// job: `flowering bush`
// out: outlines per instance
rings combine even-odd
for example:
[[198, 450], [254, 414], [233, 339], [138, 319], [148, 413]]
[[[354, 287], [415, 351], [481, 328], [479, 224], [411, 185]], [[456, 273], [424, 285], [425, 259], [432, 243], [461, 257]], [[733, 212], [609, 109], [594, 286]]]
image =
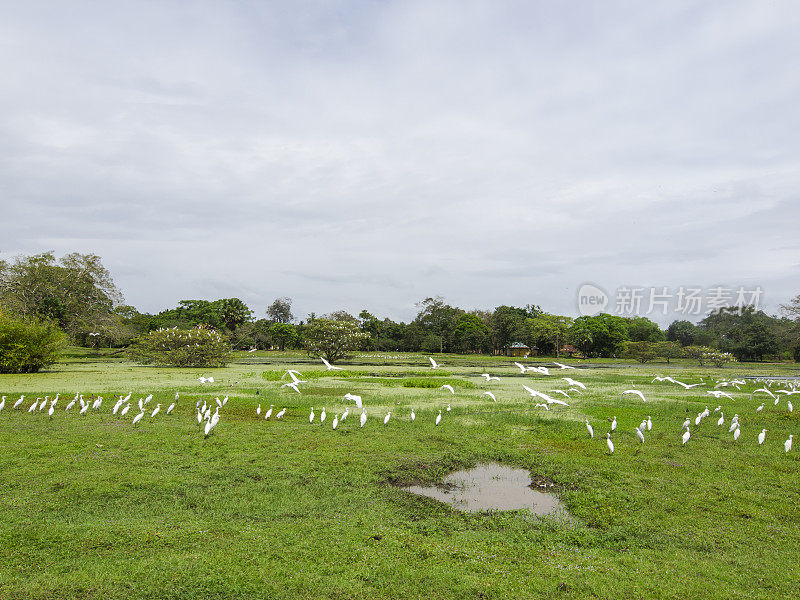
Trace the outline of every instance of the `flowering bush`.
[[224, 367], [231, 358], [231, 349], [227, 339], [211, 328], [200, 326], [186, 331], [178, 328], [156, 330], [143, 335], [136, 339], [127, 350], [128, 355], [136, 362], [164, 366], [187, 367]]
[[322, 357], [332, 363], [344, 357], [349, 352], [357, 349], [364, 340], [369, 339], [369, 334], [360, 330], [358, 322], [318, 318], [311, 322], [305, 331], [305, 345], [310, 354]]
[[706, 346], [690, 346], [685, 349], [686, 356], [697, 360], [699, 365], [703, 366], [707, 363], [720, 367], [729, 362], [736, 362], [735, 356], [728, 352], [722, 352]]

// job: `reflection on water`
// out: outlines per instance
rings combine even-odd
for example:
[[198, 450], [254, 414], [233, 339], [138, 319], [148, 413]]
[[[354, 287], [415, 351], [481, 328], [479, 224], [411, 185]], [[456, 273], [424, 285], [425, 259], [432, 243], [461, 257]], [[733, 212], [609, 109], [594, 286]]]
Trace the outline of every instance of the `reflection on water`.
[[480, 464], [469, 470], [455, 472], [445, 477], [442, 485], [429, 487], [413, 486], [401, 488], [416, 494], [427, 496], [448, 504], [459, 510], [470, 512], [476, 512], [488, 510], [517, 510], [525, 508], [538, 515], [560, 514], [567, 516], [566, 511], [554, 494], [538, 491], [531, 488], [531, 479], [528, 470], [509, 467], [496, 463]]

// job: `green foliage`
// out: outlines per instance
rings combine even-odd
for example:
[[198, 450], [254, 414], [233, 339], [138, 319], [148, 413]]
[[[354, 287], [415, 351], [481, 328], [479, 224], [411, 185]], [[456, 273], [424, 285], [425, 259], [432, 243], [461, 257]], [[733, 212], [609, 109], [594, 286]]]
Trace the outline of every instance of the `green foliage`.
[[127, 350], [128, 355], [132, 360], [144, 364], [152, 364], [162, 366], [185, 367], [218, 367], [225, 366], [231, 358], [231, 350], [228, 340], [213, 329], [199, 327], [185, 331], [177, 328], [156, 330], [140, 336]]
[[287, 324], [294, 321], [294, 316], [291, 311], [292, 299], [287, 297], [282, 297], [276, 299], [271, 305], [267, 307], [266, 312], [268, 319], [276, 323], [282, 323]]
[[411, 377], [403, 379], [402, 387], [407, 388], [415, 388], [428, 389], [439, 388], [445, 384], [449, 384], [458, 389], [477, 389], [478, 387], [474, 383], [461, 379], [446, 377]]
[[89, 254], [70, 253], [57, 260], [52, 251], [36, 255], [18, 257], [11, 262], [0, 261], [0, 303], [13, 313], [25, 318], [55, 323], [74, 340], [85, 344], [89, 333], [96, 333], [101, 330], [106, 337], [113, 338], [121, 320], [111, 309], [122, 300], [122, 295], [114, 283], [109, 272], [102, 264], [100, 257]]
[[469, 314], [465, 313], [460, 316], [457, 321], [453, 336], [456, 351], [478, 353], [482, 351], [487, 351], [491, 348], [490, 339], [490, 332], [488, 327], [480, 317], [474, 314]]
[[696, 330], [696, 326], [691, 322], [684, 320], [676, 320], [668, 327], [666, 336], [667, 340], [680, 343], [684, 347], [694, 344], [697, 333]]
[[664, 334], [656, 323], [645, 317], [634, 317], [627, 320], [627, 324], [628, 336], [631, 341], [637, 342], [641, 341], [654, 342], [652, 343], [663, 341], [665, 338]]
[[562, 316], [542, 313], [533, 317], [526, 319], [525, 323], [528, 333], [530, 344], [538, 348], [541, 354], [548, 353], [555, 354], [557, 357], [568, 338], [568, 334], [573, 322], [573, 318]]
[[656, 343], [656, 351], [658, 356], [665, 358], [667, 363], [669, 363], [670, 359], [684, 357], [684, 351], [679, 343], [671, 341], [664, 341]]
[[277, 346], [282, 352], [287, 347], [295, 347], [299, 341], [299, 337], [296, 328], [292, 325], [288, 323], [282, 323], [278, 322], [271, 325], [269, 329], [269, 334], [273, 344]]
[[320, 356], [333, 363], [343, 358], [350, 352], [357, 349], [363, 341], [369, 339], [369, 334], [360, 330], [358, 323], [354, 321], [340, 321], [324, 318], [318, 318], [309, 324], [304, 333], [304, 342], [307, 349], [313, 355]]
[[592, 356], [611, 357], [616, 356], [624, 350], [625, 344], [629, 340], [628, 333], [628, 319], [603, 313], [595, 316], [585, 316], [577, 318], [570, 329], [570, 336], [574, 344], [579, 347], [585, 356]]
[[0, 373], [34, 373], [58, 361], [65, 342], [65, 336], [54, 324], [32, 320], [25, 321], [15, 318], [0, 310]]
[[641, 363], [645, 363], [655, 359], [658, 356], [656, 344], [648, 341], [633, 341], [627, 343], [625, 348], [624, 355], [627, 357], [633, 358]]
[[181, 300], [177, 308], [161, 312], [158, 316], [159, 325], [163, 326], [175, 322], [183, 326], [195, 326], [202, 325], [218, 329], [226, 329], [231, 332], [235, 332], [237, 328], [248, 322], [252, 319], [252, 312], [238, 297], [211, 301], [203, 300]]

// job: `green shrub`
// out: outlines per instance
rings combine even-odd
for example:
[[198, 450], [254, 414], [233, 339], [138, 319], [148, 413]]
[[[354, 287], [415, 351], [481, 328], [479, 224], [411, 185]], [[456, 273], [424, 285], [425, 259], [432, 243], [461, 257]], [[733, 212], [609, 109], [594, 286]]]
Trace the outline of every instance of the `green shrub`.
[[0, 311], [0, 373], [34, 373], [45, 367], [56, 363], [65, 344], [65, 336], [54, 324], [32, 320], [22, 321]]
[[189, 330], [173, 329], [161, 329], [139, 336], [127, 350], [127, 354], [132, 360], [144, 364], [152, 364], [162, 366], [187, 367], [224, 367], [233, 355], [227, 339], [211, 328], [200, 326]]

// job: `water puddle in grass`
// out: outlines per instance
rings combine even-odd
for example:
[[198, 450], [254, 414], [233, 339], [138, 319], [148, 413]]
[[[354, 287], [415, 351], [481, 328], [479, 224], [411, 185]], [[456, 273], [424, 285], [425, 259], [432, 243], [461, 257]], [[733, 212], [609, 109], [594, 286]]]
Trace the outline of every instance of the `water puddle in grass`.
[[490, 510], [517, 510], [526, 508], [536, 515], [557, 515], [568, 516], [567, 511], [554, 494], [531, 489], [531, 479], [528, 470], [509, 467], [497, 463], [479, 464], [472, 469], [452, 473], [444, 478], [441, 485], [427, 487], [411, 486], [401, 488], [412, 493], [429, 497], [451, 505], [458, 510], [469, 512], [476, 512]]

